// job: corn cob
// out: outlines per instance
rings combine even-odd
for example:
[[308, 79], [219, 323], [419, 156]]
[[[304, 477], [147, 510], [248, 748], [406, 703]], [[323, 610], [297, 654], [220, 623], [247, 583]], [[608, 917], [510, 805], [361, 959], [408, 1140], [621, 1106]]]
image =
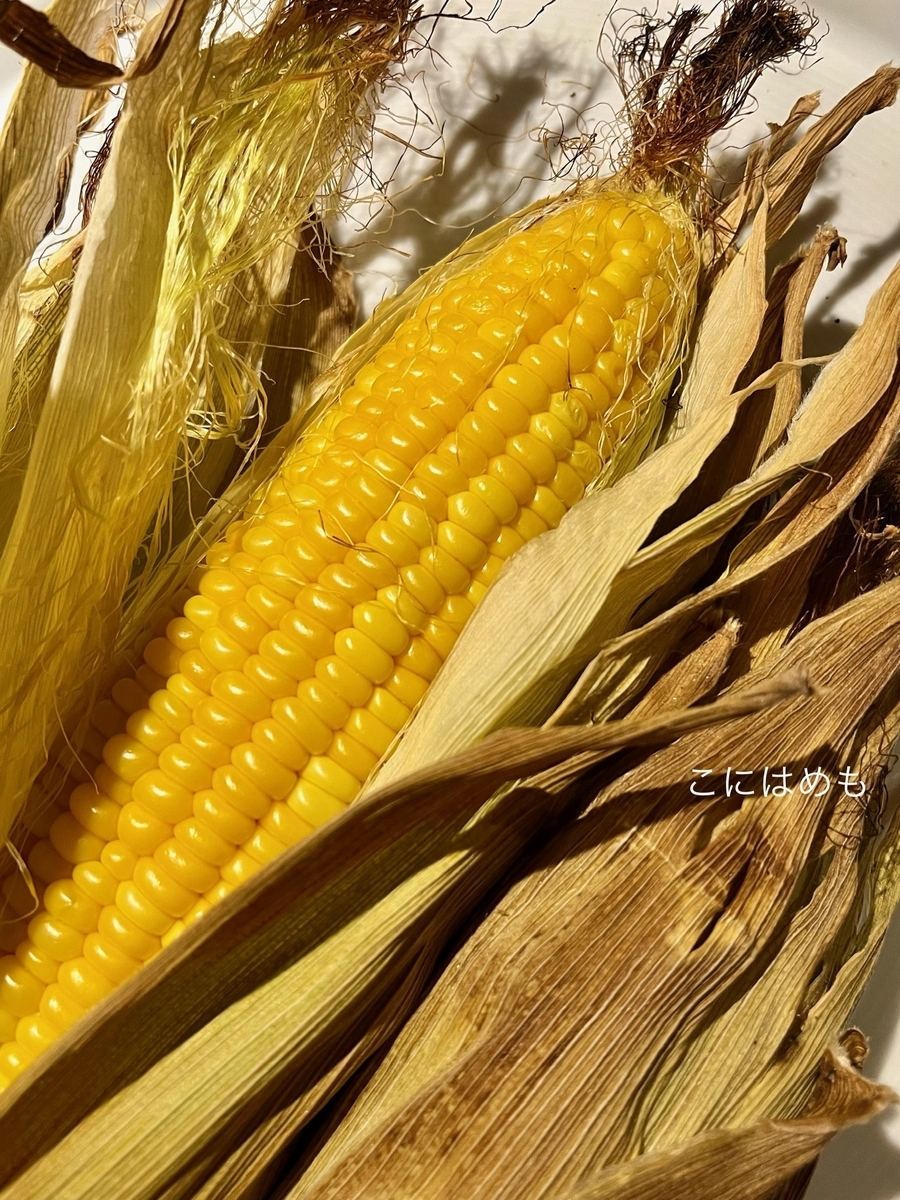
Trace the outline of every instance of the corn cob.
[[[43, 887], [42, 908], [27, 924], [27, 936], [1, 965], [0, 1085], [5, 1085], [82, 1014], [262, 865], [346, 808], [413, 712], [478, 602], [509, 556], [530, 539], [558, 525], [571, 505], [652, 435], [677, 361], [693, 300], [697, 255], [694, 231], [681, 205], [659, 194], [605, 190], [551, 208], [426, 298], [287, 457], [277, 478], [209, 553], [182, 611], [146, 648], [137, 676], [119, 681], [93, 714], [99, 764], [29, 854], [29, 868]], [[26, 914], [29, 899], [19, 881], [7, 881], [4, 892], [13, 910]]]

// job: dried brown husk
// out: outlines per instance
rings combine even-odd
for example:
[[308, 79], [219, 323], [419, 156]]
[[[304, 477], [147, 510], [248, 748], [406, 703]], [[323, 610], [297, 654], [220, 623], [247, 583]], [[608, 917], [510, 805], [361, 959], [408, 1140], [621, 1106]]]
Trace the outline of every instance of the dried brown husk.
[[[325, 1149], [291, 1193], [292, 1199], [482, 1196], [526, 1198], [576, 1194], [612, 1165], [688, 1142], [705, 1130], [732, 1130], [798, 1116], [814, 1085], [817, 1071], [858, 992], [862, 973], [900, 891], [894, 816], [883, 839], [866, 834], [869, 814], [856, 798], [820, 799], [795, 788], [784, 797], [723, 798], [726, 767], [761, 771], [785, 763], [799, 780], [802, 766], [858, 770], [872, 792], [881, 782], [886, 754], [872, 755], [873, 736], [886, 748], [900, 727], [895, 670], [900, 641], [896, 609], [900, 583], [887, 583], [801, 631], [774, 660], [742, 679], [742, 686], [802, 664], [816, 683], [813, 697], [786, 703], [776, 717], [749, 716], [680, 740], [597, 789], [587, 809], [517, 871], [517, 880], [459, 950]], [[700, 801], [690, 794], [695, 768], [710, 769], [716, 796]], [[737, 1196], [761, 1196], [756, 1174], [747, 1160]], [[821, 1146], [821, 1138], [783, 1165], [788, 1174]], [[891, 1099], [887, 1089], [870, 1088], [871, 1112]], [[706, 1190], [686, 1194], [714, 1198], [718, 1184], [707, 1176]], [[876, 883], [874, 904], [860, 885], [867, 876]], [[752, 1153], [763, 1157], [768, 1142], [761, 1136]]]

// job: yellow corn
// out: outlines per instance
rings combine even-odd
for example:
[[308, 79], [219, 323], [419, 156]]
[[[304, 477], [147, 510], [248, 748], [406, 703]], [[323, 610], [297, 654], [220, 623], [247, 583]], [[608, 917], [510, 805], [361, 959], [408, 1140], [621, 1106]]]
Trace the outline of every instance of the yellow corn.
[[[214, 903], [289, 846], [346, 808], [421, 699], [482, 595], [509, 556], [524, 542], [556, 525], [622, 449], [655, 426], [680, 346], [695, 274], [694, 237], [681, 207], [660, 197], [605, 192], [558, 209], [507, 240], [420, 305], [288, 457], [254, 510], [211, 549], [182, 612], [146, 647], [137, 677], [120, 681], [93, 715], [98, 763], [90, 783], [80, 784], [29, 854], [30, 869], [44, 888], [41, 911], [27, 922], [27, 936], [2, 963], [0, 987], [0, 1085], [12, 1079], [58, 1035]], [[4, 889], [13, 912], [27, 913], [28, 891], [13, 879]]]

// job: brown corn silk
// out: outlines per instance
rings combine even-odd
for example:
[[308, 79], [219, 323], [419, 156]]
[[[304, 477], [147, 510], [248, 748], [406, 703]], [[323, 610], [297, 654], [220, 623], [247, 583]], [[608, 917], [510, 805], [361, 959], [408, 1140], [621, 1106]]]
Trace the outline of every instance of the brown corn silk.
[[[781, 449], [781, 431], [792, 417], [793, 370], [756, 355], [752, 379], [743, 377], [768, 323], [783, 335], [770, 336], [795, 358], [800, 304], [766, 293], [764, 246], [801, 204], [811, 167], [860, 113], [891, 101], [897, 74], [880, 73], [817, 125], [792, 153], [794, 175], [767, 162], [769, 209], [760, 209], [745, 248], [719, 278], [706, 309], [683, 389], [684, 414], [637, 472], [590, 498], [555, 532], [518, 557], [490, 595], [513, 579], [556, 578], [581, 560], [565, 536], [585, 504], [596, 504], [593, 586], [579, 587], [570, 618], [564, 597], [548, 603], [547, 650], [531, 658], [532, 627], [524, 620], [513, 656], [520, 671], [482, 669], [485, 645], [496, 645], [489, 598], [453, 653], [470, 669], [472, 690], [457, 698], [434, 688], [375, 795], [255, 876], [44, 1055], [4, 1100], [0, 1132], [14, 1149], [4, 1196], [85, 1195], [128, 1170], [129, 1195], [253, 1196], [268, 1194], [298, 1132], [411, 1010], [436, 955], [485, 892], [549, 821], [579, 811], [464, 944], [335, 1135], [315, 1157], [330, 1126], [299, 1151], [292, 1192], [297, 1195], [451, 1195], [464, 1177], [467, 1194], [764, 1196], [811, 1159], [841, 1125], [876, 1112], [891, 1097], [859, 1079], [860, 1045], [835, 1039], [870, 966], [897, 892], [896, 817], [888, 812], [876, 837], [869, 812], [796, 793], [774, 802], [693, 802], [687, 789], [701, 754], [702, 764], [722, 773], [739, 752], [742, 764], [848, 764], [875, 790], [895, 723], [896, 585], [888, 582], [788, 637], [805, 608], [811, 562], [877, 469], [896, 426], [897, 281], [895, 274], [873, 301], [865, 324], [838, 359], [823, 373]], [[446, 782], [425, 739], [416, 745], [419, 722], [444, 721], [447, 745], [460, 747], [519, 713], [560, 722], [626, 711], [642, 698], [643, 720], [661, 713], [655, 736], [686, 735], [645, 759], [597, 765], [604, 728], [558, 746], [561, 766], [518, 756], [517, 742], [497, 742], [503, 769], [493, 776], [476, 749]], [[731, 677], [736, 702], [749, 680], [778, 679], [781, 669], [804, 665], [822, 691], [787, 701], [773, 719], [751, 714], [731, 717], [718, 731], [692, 734], [664, 713]], [[679, 521], [641, 547], [739, 421], [757, 432], [749, 478], [723, 478], [726, 497], [686, 497]], [[765, 521], [745, 532], [728, 564], [707, 556], [759, 498], [791, 485]], [[738, 615], [693, 652], [684, 640], [712, 605]], [[640, 1005], [621, 1005], [620, 979], [646, 980]], [[520, 773], [527, 781], [485, 803], [499, 780]], [[538, 1146], [527, 1162], [509, 1160], [513, 1144]], [[352, 1087], [334, 1111], [334, 1126], [360, 1088]], [[775, 588], [782, 602], [772, 614], [759, 603]], [[682, 591], [660, 600], [660, 586], [674, 577]], [[481, 1006], [451, 983], [465, 977]], [[797, 267], [793, 299], [807, 294]], [[604, 495], [622, 501], [617, 511], [603, 510]]]

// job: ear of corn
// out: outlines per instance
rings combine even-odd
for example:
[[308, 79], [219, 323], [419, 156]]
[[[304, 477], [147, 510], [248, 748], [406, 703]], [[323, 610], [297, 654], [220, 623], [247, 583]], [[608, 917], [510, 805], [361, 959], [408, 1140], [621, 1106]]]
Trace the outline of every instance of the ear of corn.
[[[120, 680], [93, 713], [93, 777], [73, 788], [67, 809], [35, 826], [28, 864], [43, 889], [42, 905], [4, 965], [0, 992], [0, 1084], [12, 1079], [70, 1024], [258, 868], [346, 807], [409, 719], [479, 600], [511, 554], [532, 538], [556, 526], [582, 495], [649, 439], [662, 413], [662, 397], [677, 363], [696, 273], [695, 237], [681, 206], [662, 197], [605, 191], [572, 202], [518, 232], [421, 303], [285, 460], [277, 478], [210, 551], [179, 616], [147, 645], [135, 677]], [[6, 900], [23, 914], [32, 902], [15, 881], [6, 881]]]

